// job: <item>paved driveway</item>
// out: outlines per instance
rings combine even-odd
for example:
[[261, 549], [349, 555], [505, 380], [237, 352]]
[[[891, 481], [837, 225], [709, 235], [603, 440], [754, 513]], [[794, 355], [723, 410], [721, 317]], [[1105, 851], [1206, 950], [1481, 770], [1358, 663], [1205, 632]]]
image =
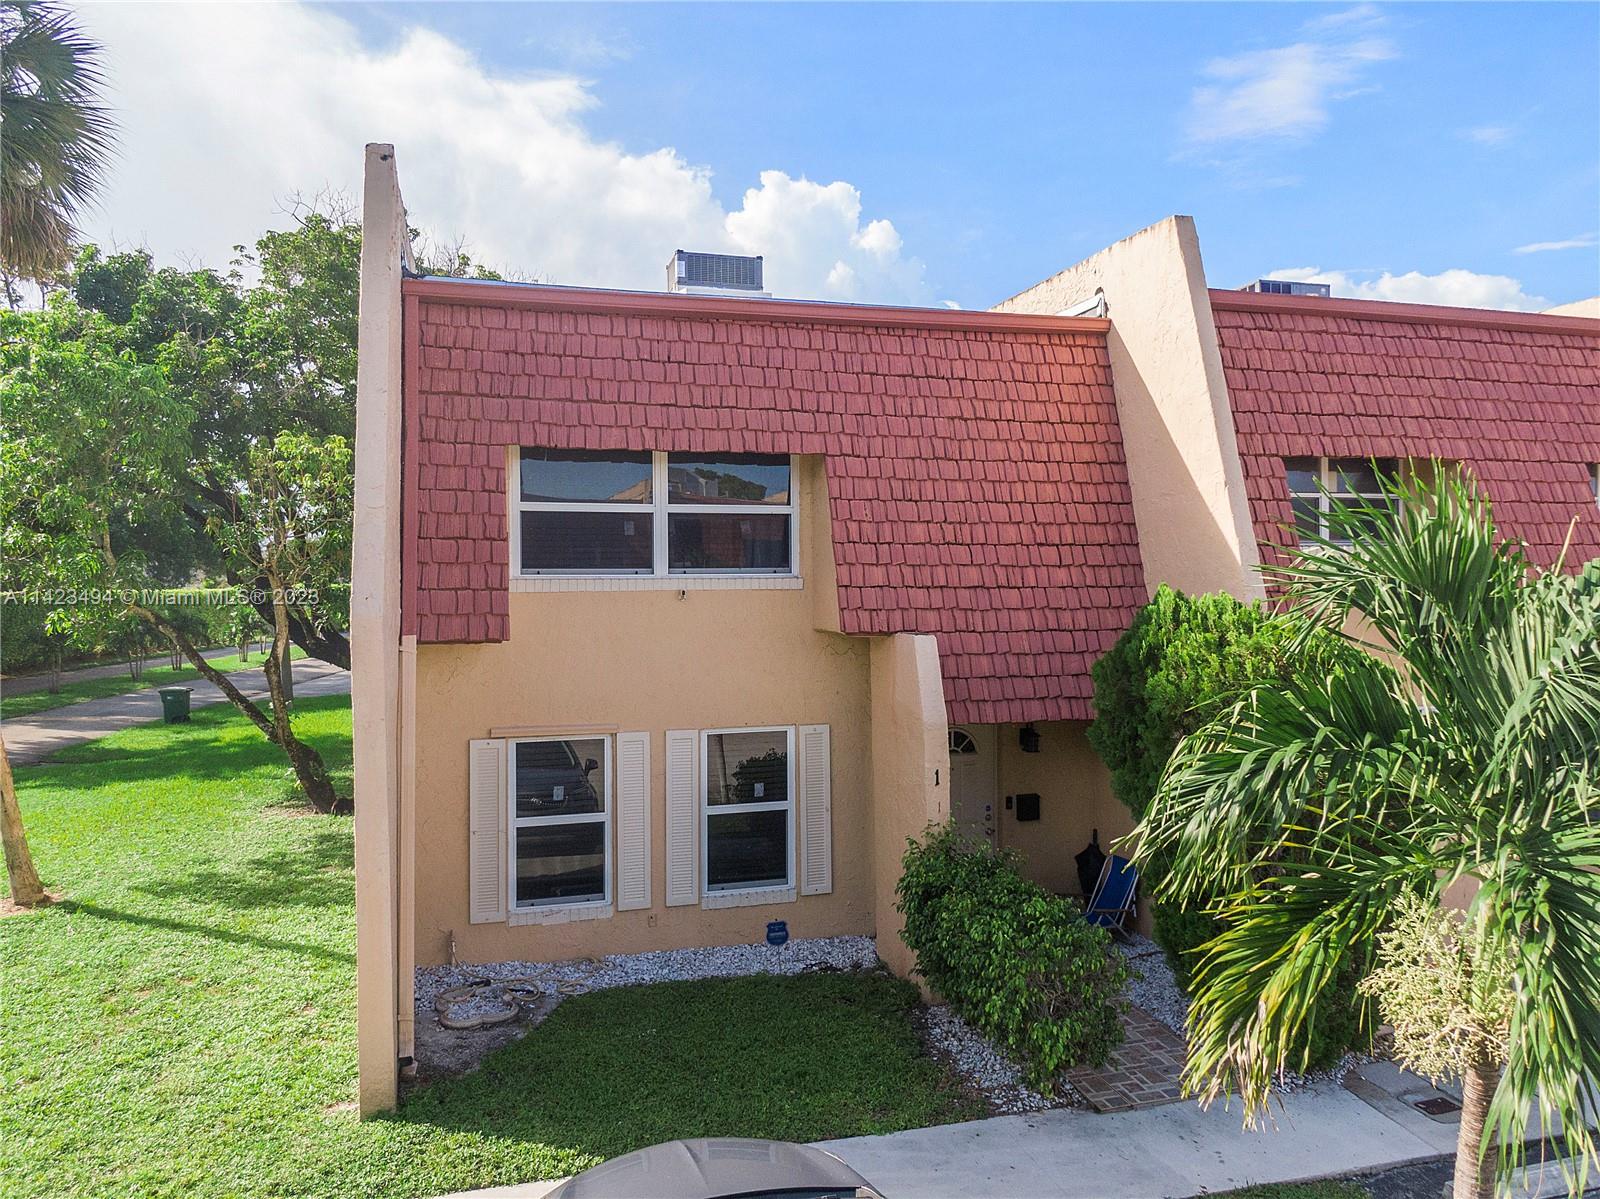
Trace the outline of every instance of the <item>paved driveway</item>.
[[[158, 691], [153, 688], [133, 693], [87, 701], [0, 722], [12, 765], [29, 765], [62, 748], [103, 737], [129, 727], [161, 719], [162, 707]], [[325, 663], [307, 659], [293, 663], [294, 693], [299, 698], [349, 693], [349, 672]], [[265, 699], [267, 692], [264, 676], [260, 669], [234, 672], [227, 677], [244, 693], [254, 699]], [[183, 684], [192, 688], [191, 707], [197, 708], [227, 701], [219, 688], [203, 679]]]

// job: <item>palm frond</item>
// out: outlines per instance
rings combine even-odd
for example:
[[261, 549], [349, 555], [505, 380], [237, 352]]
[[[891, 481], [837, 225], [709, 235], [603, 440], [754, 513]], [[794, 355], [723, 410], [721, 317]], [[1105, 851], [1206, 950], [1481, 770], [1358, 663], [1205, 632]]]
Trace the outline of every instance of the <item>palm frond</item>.
[[28, 278], [49, 278], [67, 263], [81, 213], [103, 183], [113, 144], [113, 123], [108, 109], [97, 98], [104, 85], [100, 47], [82, 33], [72, 16], [62, 8], [29, 0], [9, 0], [0, 7], [0, 263], [13, 273]]
[[1570, 1150], [1593, 1155], [1596, 1141], [1586, 1121], [1600, 1114], [1600, 565], [1541, 573], [1494, 528], [1490, 506], [1463, 476], [1442, 470], [1431, 480], [1388, 486], [1389, 505], [1332, 505], [1326, 534], [1275, 575], [1304, 638], [1324, 629], [1367, 651], [1321, 681], [1257, 689], [1177, 748], [1136, 836], [1137, 854], [1172, 864], [1156, 896], [1176, 903], [1207, 901], [1224, 931], [1202, 948], [1195, 968], [1187, 1087], [1204, 1097], [1239, 1092], [1251, 1112], [1261, 1109], [1277, 1072], [1295, 1066], [1294, 1050], [1317, 1001], [1341, 968], [1366, 962], [1396, 900], [1409, 893], [1438, 906], [1453, 883], [1466, 879], [1476, 890], [1468, 913], [1485, 944], [1510, 963], [1513, 991], [1503, 1073], [1490, 1110], [1503, 1183], [1520, 1162], [1532, 1116], [1564, 1125]]

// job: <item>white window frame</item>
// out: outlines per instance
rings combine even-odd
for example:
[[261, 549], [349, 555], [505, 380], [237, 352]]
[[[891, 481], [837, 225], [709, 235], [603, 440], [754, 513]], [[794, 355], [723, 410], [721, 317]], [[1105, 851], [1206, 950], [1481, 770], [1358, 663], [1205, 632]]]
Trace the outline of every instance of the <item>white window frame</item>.
[[[521, 454], [524, 446], [513, 447], [511, 481], [508, 493], [512, 515], [510, 526], [512, 579], [690, 579], [695, 578], [798, 579], [799, 531], [799, 463], [796, 455], [788, 455], [789, 491], [787, 504], [706, 504], [671, 502], [668, 493], [670, 454], [665, 451], [651, 451], [651, 500], [647, 503], [559, 501], [524, 501], [521, 497]], [[520, 543], [523, 511], [616, 513], [634, 514], [652, 521], [652, 569], [627, 571], [525, 570]], [[676, 570], [669, 567], [669, 518], [669, 514], [786, 515], [789, 519], [788, 569], [784, 570], [746, 569], [716, 570]], [[709, 452], [698, 456], [714, 460], [719, 452]]]
[[[796, 726], [746, 726], [701, 730], [699, 774], [700, 808], [700, 872], [702, 900], [735, 895], [792, 892], [796, 886]], [[786, 875], [783, 881], [760, 884], [737, 883], [712, 886], [709, 877], [709, 849], [711, 818], [716, 814], [751, 813], [786, 810], [788, 815], [786, 838]], [[786, 762], [786, 801], [730, 805], [710, 805], [709, 800], [709, 740], [711, 736], [744, 733], [784, 733], [787, 739]]]
[[[520, 913], [545, 912], [562, 909], [596, 909], [608, 907], [612, 904], [614, 860], [612, 841], [612, 765], [614, 753], [614, 737], [601, 733], [574, 734], [520, 737], [507, 740], [507, 810], [508, 814], [507, 913], [512, 916]], [[517, 898], [517, 833], [519, 829], [579, 823], [602, 823], [603, 895], [575, 900], [564, 897], [520, 903]], [[601, 813], [535, 817], [518, 817], [516, 809], [516, 750], [518, 745], [528, 743], [594, 741], [603, 741], [604, 747], [600, 763], [603, 779]]]
[[[1393, 463], [1395, 476], [1403, 469], [1403, 461], [1397, 457], [1383, 456], [1364, 457], [1348, 455], [1333, 457], [1318, 455], [1291, 455], [1284, 458], [1284, 478], [1291, 505], [1291, 523], [1293, 523], [1293, 505], [1295, 500], [1316, 498], [1318, 509], [1318, 535], [1324, 538], [1331, 536], [1327, 518], [1333, 503], [1339, 501], [1358, 501], [1387, 500], [1391, 499], [1382, 492], [1353, 492], [1339, 493], [1337, 489], [1338, 481], [1342, 473], [1337, 464], [1352, 463]], [[1288, 487], [1288, 463], [1297, 457], [1314, 457], [1318, 465], [1317, 476], [1321, 486], [1316, 493], [1298, 492]], [[1306, 544], [1305, 537], [1295, 524], [1297, 541], [1303, 548]], [[1335, 545], [1347, 545], [1349, 542], [1335, 541]]]

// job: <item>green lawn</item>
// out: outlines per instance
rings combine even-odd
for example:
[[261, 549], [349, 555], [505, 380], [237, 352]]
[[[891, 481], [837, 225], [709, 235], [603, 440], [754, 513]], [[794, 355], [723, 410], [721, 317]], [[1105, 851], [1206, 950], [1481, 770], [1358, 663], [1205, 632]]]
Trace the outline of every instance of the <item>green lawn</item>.
[[[566, 1174], [616, 1153], [669, 1137], [713, 1133], [807, 1140], [897, 1129], [982, 1114], [947, 1090], [904, 1018], [915, 993], [888, 977], [839, 975], [743, 979], [609, 991], [571, 999], [528, 1038], [497, 1053], [476, 1073], [421, 1090], [395, 1118], [359, 1123], [350, 1110], [355, 1096], [352, 826], [348, 818], [310, 816], [292, 802], [283, 758], [228, 707], [198, 710], [191, 726], [148, 725], [59, 754], [50, 765], [18, 771], [22, 805], [41, 875], [67, 898], [53, 909], [0, 919], [0, 1193], [5, 1199], [116, 1196], [416, 1196]], [[348, 785], [350, 724], [347, 698], [301, 700], [296, 724]]]
[[[201, 677], [198, 671], [188, 666], [175, 670], [168, 666], [147, 666], [141, 678], [136, 681], [125, 673], [104, 677], [65, 683], [59, 692], [53, 693], [43, 690], [0, 698], [0, 710], [5, 717], [13, 719], [87, 700], [136, 692], [150, 688], [187, 683]], [[237, 653], [209, 659], [211, 665], [224, 674], [244, 669], [261, 669], [263, 658], [258, 652], [247, 662], [241, 662]], [[296, 647], [291, 649], [292, 660], [305, 658], [305, 652]]]
[[1370, 1199], [1370, 1193], [1358, 1184], [1345, 1181], [1326, 1180], [1307, 1183], [1292, 1183], [1263, 1185], [1217, 1194], [1214, 1199]]

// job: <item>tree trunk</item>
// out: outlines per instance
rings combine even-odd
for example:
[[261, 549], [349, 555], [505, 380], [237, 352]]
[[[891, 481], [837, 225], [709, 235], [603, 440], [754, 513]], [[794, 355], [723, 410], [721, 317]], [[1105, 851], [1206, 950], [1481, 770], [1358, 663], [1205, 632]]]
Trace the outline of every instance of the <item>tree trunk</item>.
[[58, 645], [53, 648], [51, 659], [51, 667], [49, 683], [47, 689], [50, 694], [59, 694], [62, 686], [63, 656], [63, 648]]
[[319, 812], [330, 813], [348, 809], [339, 799], [322, 759], [315, 749], [299, 741], [294, 734], [289, 715], [289, 696], [284, 675], [289, 656], [290, 635], [288, 613], [281, 584], [274, 580], [272, 584], [275, 599], [273, 607], [274, 639], [264, 658], [264, 672], [272, 702], [273, 720], [278, 742], [289, 756], [301, 786], [312, 806]]
[[1452, 1195], [1454, 1199], [1493, 1199], [1498, 1147], [1493, 1144], [1484, 1147], [1485, 1129], [1489, 1104], [1498, 1085], [1501, 1071], [1499, 1066], [1483, 1063], [1468, 1070], [1463, 1078], [1463, 1105], [1459, 1129]]
[[315, 749], [299, 741], [289, 725], [286, 708], [280, 703], [281, 689], [272, 655], [270, 651], [263, 665], [273, 709], [271, 718], [237, 688], [226, 675], [216, 670], [183, 633], [167, 624], [155, 613], [145, 609], [137, 609], [141, 617], [168, 636], [205, 678], [219, 687], [234, 706], [248, 717], [269, 740], [283, 748], [307, 797], [317, 810], [323, 812], [349, 811], [348, 805], [340, 802], [321, 758]]
[[26, 839], [8, 756], [2, 734], [0, 734], [0, 832], [12, 902], [22, 908], [33, 908], [50, 902], [36, 871]]
[[280, 663], [280, 677], [283, 694], [286, 702], [292, 704], [294, 697], [294, 690], [292, 672], [292, 656], [290, 640], [286, 637], [283, 641], [282, 653]]

